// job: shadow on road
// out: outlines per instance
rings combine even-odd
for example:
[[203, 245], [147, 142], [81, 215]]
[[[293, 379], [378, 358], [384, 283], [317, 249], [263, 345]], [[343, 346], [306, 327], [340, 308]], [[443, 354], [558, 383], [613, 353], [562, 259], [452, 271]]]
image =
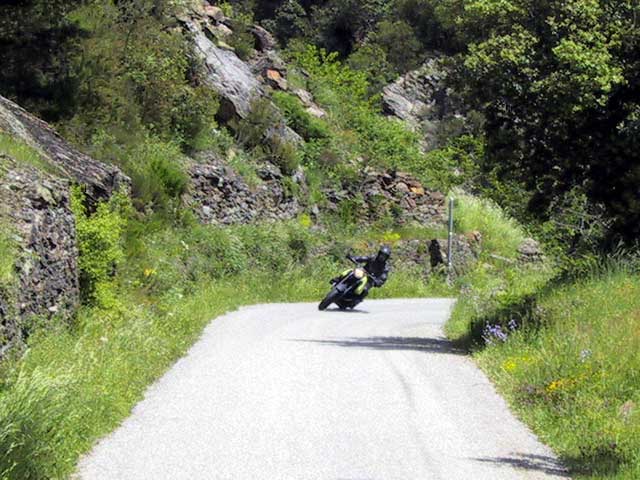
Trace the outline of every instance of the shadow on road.
[[317, 340], [309, 339], [295, 339], [291, 341], [349, 348], [359, 348], [379, 350], [405, 350], [418, 351], [428, 353], [437, 353], [461, 355], [466, 355], [465, 351], [457, 347], [446, 339], [434, 338], [404, 337], [366, 337], [362, 338], [350, 337], [352, 338], [338, 339]]
[[353, 313], [358, 314], [369, 314], [370, 312], [368, 311], [359, 309], [345, 310], [337, 308], [330, 308], [326, 310], [323, 312], [328, 313], [349, 314]]
[[558, 461], [552, 457], [542, 455], [524, 454], [515, 454], [510, 457], [480, 458], [473, 459], [480, 462], [514, 467], [519, 469], [543, 472], [547, 474], [556, 476], [559, 478], [564, 478], [569, 479], [568, 470], [558, 463]]

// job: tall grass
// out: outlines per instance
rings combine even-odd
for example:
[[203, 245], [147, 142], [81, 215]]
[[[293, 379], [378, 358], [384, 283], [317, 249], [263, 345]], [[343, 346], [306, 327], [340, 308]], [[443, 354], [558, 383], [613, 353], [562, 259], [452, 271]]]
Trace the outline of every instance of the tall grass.
[[53, 174], [60, 174], [59, 169], [54, 165], [48, 162], [35, 148], [20, 140], [16, 139], [9, 135], [0, 131], [0, 154], [5, 154], [22, 164], [28, 165]]
[[476, 356], [480, 364], [491, 376], [519, 414], [539, 436], [559, 453], [575, 473], [576, 478], [629, 480], [640, 478], [640, 353], [640, 275], [627, 267], [623, 262], [591, 277], [556, 286], [538, 295], [528, 315], [521, 320], [522, 326], [504, 342], [495, 342]]
[[478, 265], [459, 280], [460, 294], [450, 320], [445, 329], [449, 337], [469, 346], [478, 341], [487, 322], [515, 303], [520, 302], [540, 289], [553, 277], [555, 270], [549, 259], [541, 263], [525, 264], [518, 261], [517, 249], [526, 237], [525, 233], [520, 225], [512, 219], [506, 216], [502, 210], [492, 202], [455, 191], [456, 205], [456, 230], [461, 233], [476, 231], [481, 234], [482, 249]]

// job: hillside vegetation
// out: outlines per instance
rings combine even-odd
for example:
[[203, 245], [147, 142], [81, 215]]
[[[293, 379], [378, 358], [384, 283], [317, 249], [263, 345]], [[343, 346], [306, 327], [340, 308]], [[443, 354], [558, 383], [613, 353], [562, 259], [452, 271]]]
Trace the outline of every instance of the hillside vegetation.
[[[126, 417], [149, 385], [186, 352], [212, 317], [254, 302], [318, 301], [349, 250], [364, 251], [384, 242], [401, 248], [406, 242], [444, 237], [443, 225], [401, 225], [393, 207], [371, 219], [361, 194], [345, 198], [332, 209], [325, 192], [355, 190], [364, 168], [405, 171], [456, 199], [456, 233], [481, 237], [480, 257], [466, 270], [450, 278], [442, 271], [428, 275], [411, 263], [401, 263], [374, 297], [454, 296], [459, 298], [446, 332], [451, 339], [468, 348], [524, 421], [565, 460], [578, 478], [640, 478], [639, 275], [635, 245], [640, 217], [638, 197], [639, 51], [638, 5], [624, 1], [445, 0], [285, 1], [238, 0], [219, 4], [234, 26], [228, 45], [242, 58], [249, 58], [255, 45], [249, 28], [257, 21], [278, 35], [292, 88], [306, 88], [326, 114], [322, 119], [309, 114], [295, 94], [278, 91], [254, 103], [246, 118], [227, 123], [219, 119], [220, 98], [205, 82], [205, 70], [177, 17], [191, 2], [160, 0], [100, 1], [9, 2], [0, 7], [0, 93], [56, 125], [61, 134], [98, 160], [117, 165], [132, 179], [131, 192], [122, 192], [97, 205], [89, 205], [80, 186], [74, 189], [72, 205], [77, 227], [82, 306], [70, 324], [33, 321], [27, 328], [25, 346], [10, 352], [0, 364], [0, 479], [67, 478], [81, 455]], [[287, 193], [302, 203], [302, 214], [288, 221], [232, 226], [201, 226], [184, 200], [189, 180], [185, 166], [204, 151], [226, 160], [252, 187], [260, 186], [259, 167], [272, 163], [282, 170]], [[419, 65], [437, 51], [451, 68], [447, 86], [464, 101], [467, 121], [444, 121], [437, 132], [424, 132], [381, 114], [382, 87]], [[0, 220], [0, 292], [14, 290], [16, 244], [3, 216]], [[30, 146], [0, 132], [0, 154], [44, 171], [50, 168]], [[518, 249], [530, 235], [544, 241], [545, 258], [523, 263]], [[284, 122], [302, 137], [301, 144], [267, 141], [265, 133]], [[306, 192], [292, 178], [300, 169], [306, 175]], [[429, 134], [432, 146], [424, 152], [424, 136]]]

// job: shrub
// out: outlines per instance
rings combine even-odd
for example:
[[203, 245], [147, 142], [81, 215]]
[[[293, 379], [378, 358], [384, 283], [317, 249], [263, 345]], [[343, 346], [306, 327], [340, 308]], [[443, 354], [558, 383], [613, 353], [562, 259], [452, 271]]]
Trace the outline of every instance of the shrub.
[[283, 113], [290, 127], [297, 132], [306, 140], [321, 139], [330, 137], [331, 133], [328, 124], [324, 121], [311, 115], [305, 110], [300, 101], [296, 96], [285, 92], [278, 91], [273, 94], [273, 100]]
[[78, 263], [80, 274], [81, 293], [85, 300], [92, 301], [98, 300], [96, 293], [113, 279], [120, 263], [124, 260], [123, 237], [129, 205], [128, 197], [124, 194], [117, 193], [107, 202], [98, 203], [95, 213], [89, 214], [84, 204], [84, 196], [80, 188], [76, 187], [73, 191], [72, 198], [72, 207], [75, 216], [79, 253]]
[[186, 190], [188, 183], [188, 177], [184, 169], [182, 155], [177, 144], [164, 142], [151, 138], [147, 138], [132, 149], [128, 154], [127, 159], [133, 183], [134, 202], [139, 209], [150, 208], [154, 211], [165, 213], [171, 212], [172, 207], [178, 206], [182, 195]]

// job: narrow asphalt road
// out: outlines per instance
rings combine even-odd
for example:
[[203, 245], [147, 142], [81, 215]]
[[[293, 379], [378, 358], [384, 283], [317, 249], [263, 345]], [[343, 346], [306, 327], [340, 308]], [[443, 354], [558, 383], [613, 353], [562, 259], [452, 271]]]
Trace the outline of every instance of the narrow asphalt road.
[[315, 304], [262, 305], [249, 307], [213, 321], [191, 351], [148, 391], [145, 398], [118, 430], [101, 441], [79, 464], [78, 473], [83, 480], [176, 480], [180, 479], [323, 480], [480, 480], [569, 478], [551, 452], [511, 415], [505, 403], [473, 362], [445, 340], [441, 330], [453, 303], [447, 300], [366, 301], [357, 312], [318, 311]]

